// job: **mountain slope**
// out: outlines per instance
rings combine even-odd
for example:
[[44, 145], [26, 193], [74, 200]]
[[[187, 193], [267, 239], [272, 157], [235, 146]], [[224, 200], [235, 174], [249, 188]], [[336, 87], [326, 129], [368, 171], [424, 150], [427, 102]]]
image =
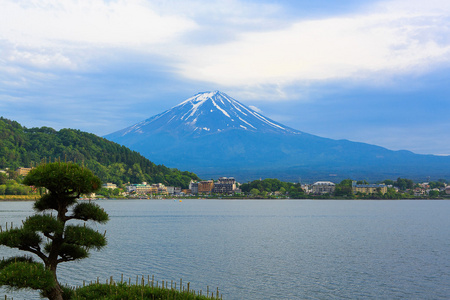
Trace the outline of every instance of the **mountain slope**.
[[7, 168], [28, 167], [43, 160], [65, 159], [82, 162], [105, 182], [124, 183], [138, 183], [145, 181], [152, 183], [163, 183], [178, 186], [187, 187], [191, 179], [199, 179], [195, 174], [188, 172], [182, 172], [176, 169], [170, 169], [162, 165], [156, 165], [138, 153], [118, 144], [92, 134], [77, 130], [67, 129], [56, 130], [46, 127], [29, 129], [21, 126], [18, 122], [0, 118], [0, 168]]
[[378, 146], [341, 140], [333, 140], [312, 135], [287, 127], [256, 112], [223, 93], [217, 91], [197, 94], [169, 110], [124, 129], [106, 136], [106, 138], [127, 146], [154, 161], [168, 165], [193, 170], [202, 177], [235, 176], [242, 180], [249, 180], [261, 177], [275, 177], [286, 180], [311, 179], [330, 179], [361, 178], [373, 180], [402, 177], [424, 178], [431, 176], [450, 177], [450, 157], [440, 157], [429, 155], [418, 155], [408, 151], [392, 151]]
[[213, 134], [235, 129], [264, 133], [291, 134], [301, 134], [301, 132], [282, 125], [265, 117], [225, 94], [218, 91], [212, 92], [200, 93], [184, 101], [171, 109], [115, 133], [105, 136], [113, 140], [125, 136], [131, 136], [150, 135], [162, 132], [170, 132], [172, 136], [180, 136], [193, 135], [198, 136], [208, 134]]

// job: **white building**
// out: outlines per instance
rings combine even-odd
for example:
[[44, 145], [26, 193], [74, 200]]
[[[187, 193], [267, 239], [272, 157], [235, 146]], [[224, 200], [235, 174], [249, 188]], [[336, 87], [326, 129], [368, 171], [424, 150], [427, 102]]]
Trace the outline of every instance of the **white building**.
[[116, 189], [117, 187], [117, 185], [112, 183], [104, 183], [106, 184], [102, 184], [102, 188], [112, 189]]
[[189, 185], [189, 189], [191, 190], [191, 194], [198, 194], [198, 182], [191, 181]]
[[335, 190], [335, 184], [329, 181], [317, 181], [319, 182], [315, 182], [312, 186], [312, 193], [315, 194], [321, 195], [324, 194], [330, 194], [334, 192]]
[[173, 195], [175, 192], [175, 187], [171, 186], [166, 186], [167, 192], [169, 195]]

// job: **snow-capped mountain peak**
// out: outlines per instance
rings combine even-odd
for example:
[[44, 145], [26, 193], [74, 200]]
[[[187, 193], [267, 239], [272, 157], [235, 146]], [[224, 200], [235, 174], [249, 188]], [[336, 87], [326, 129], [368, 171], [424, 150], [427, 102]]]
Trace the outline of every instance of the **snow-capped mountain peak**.
[[334, 174], [341, 180], [364, 174], [377, 180], [383, 179], [388, 174], [395, 178], [404, 174], [420, 177], [433, 173], [444, 178], [450, 173], [450, 158], [417, 155], [406, 151], [391, 151], [378, 146], [342, 140], [334, 140], [296, 131], [270, 119], [221, 92], [215, 91], [197, 94], [164, 112], [132, 126], [105, 136], [106, 138], [131, 148], [157, 163], [192, 171], [204, 178], [218, 177], [228, 173], [238, 177], [252, 179], [261, 177], [274, 178], [288, 178], [292, 180], [304, 174], [317, 181]]
[[130, 133], [140, 133], [160, 131], [183, 132], [192, 132], [198, 134], [210, 133], [232, 130], [242, 130], [277, 133], [284, 134], [300, 134], [301, 132], [290, 128], [276, 122], [264, 116], [239, 102], [226, 94], [219, 91], [205, 92], [196, 94], [170, 109], [160, 114], [154, 116], [142, 122], [136, 124], [122, 131], [122, 135], [126, 135]]

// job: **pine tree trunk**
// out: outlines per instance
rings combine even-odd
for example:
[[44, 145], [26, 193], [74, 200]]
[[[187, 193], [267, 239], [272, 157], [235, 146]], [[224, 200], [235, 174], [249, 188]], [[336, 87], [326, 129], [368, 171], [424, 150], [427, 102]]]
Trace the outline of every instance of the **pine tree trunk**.
[[62, 298], [63, 292], [59, 284], [60, 283], [56, 283], [56, 286], [50, 290], [48, 291], [46, 291], [45, 296], [50, 300], [63, 300], [63, 296]]
[[50, 300], [63, 300], [63, 291], [57, 279], [56, 270], [57, 266], [57, 262], [56, 259], [51, 259], [53, 260], [49, 261], [49, 265], [48, 267], [53, 274], [54, 282], [55, 282], [55, 286], [49, 290], [45, 291], [45, 296]]
[[[46, 297], [50, 300], [63, 300], [63, 291], [57, 279], [56, 271], [58, 263], [57, 260], [59, 252], [62, 243], [63, 237], [62, 239], [62, 234], [55, 234], [55, 238], [53, 240], [51, 249], [49, 252], [47, 263], [47, 267], [53, 274], [55, 285], [52, 289], [46, 291]], [[65, 206], [58, 203], [58, 217], [57, 215], [58, 220], [62, 221], [65, 227], [65, 213], [67, 210]]]

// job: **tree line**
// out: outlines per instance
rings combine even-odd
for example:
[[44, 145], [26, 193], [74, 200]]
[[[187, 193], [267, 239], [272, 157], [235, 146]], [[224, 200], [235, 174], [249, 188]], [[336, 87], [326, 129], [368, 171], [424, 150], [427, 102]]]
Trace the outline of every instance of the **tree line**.
[[182, 171], [162, 165], [157, 165], [138, 153], [118, 144], [92, 134], [73, 129], [62, 129], [58, 131], [50, 127], [28, 128], [22, 126], [17, 122], [0, 117], [0, 169], [8, 168], [14, 170], [20, 167], [30, 167], [38, 165], [44, 161], [48, 162], [57, 160], [78, 162], [83, 164], [94, 172], [104, 182], [112, 182], [118, 184], [147, 182], [152, 183], [161, 183], [172, 186], [179, 186], [183, 188], [187, 188], [191, 180], [201, 180], [196, 174], [186, 171]]
[[284, 182], [277, 179], [266, 179], [262, 180], [255, 180], [251, 182], [242, 184], [239, 186], [243, 193], [251, 194], [252, 196], [261, 197], [265, 197], [269, 195], [277, 192], [281, 195], [287, 195], [291, 198], [304, 198], [304, 192], [299, 183]]
[[[380, 192], [368, 195], [364, 194], [354, 194], [352, 187], [353, 179], [346, 179], [335, 185], [335, 190], [333, 194], [319, 195], [308, 195], [302, 188], [300, 183], [283, 182], [277, 179], [273, 179], [255, 180], [251, 182], [245, 183], [240, 186], [242, 192], [253, 197], [257, 197], [264, 198], [272, 196], [276, 193], [280, 196], [285, 196], [293, 199], [316, 198], [326, 198], [353, 199], [357, 198], [378, 199], [402, 199], [413, 198], [414, 194], [413, 189], [419, 185], [412, 180], [404, 178], [398, 178], [395, 181], [390, 179], [385, 180], [378, 183], [388, 185], [387, 193], [383, 194]], [[428, 182], [429, 188], [432, 189], [445, 187], [449, 182], [444, 179], [438, 179], [440, 180]], [[435, 191], [431, 191], [429, 197], [436, 197], [440, 196], [439, 192]], [[369, 184], [364, 180], [355, 182], [358, 184]]]

